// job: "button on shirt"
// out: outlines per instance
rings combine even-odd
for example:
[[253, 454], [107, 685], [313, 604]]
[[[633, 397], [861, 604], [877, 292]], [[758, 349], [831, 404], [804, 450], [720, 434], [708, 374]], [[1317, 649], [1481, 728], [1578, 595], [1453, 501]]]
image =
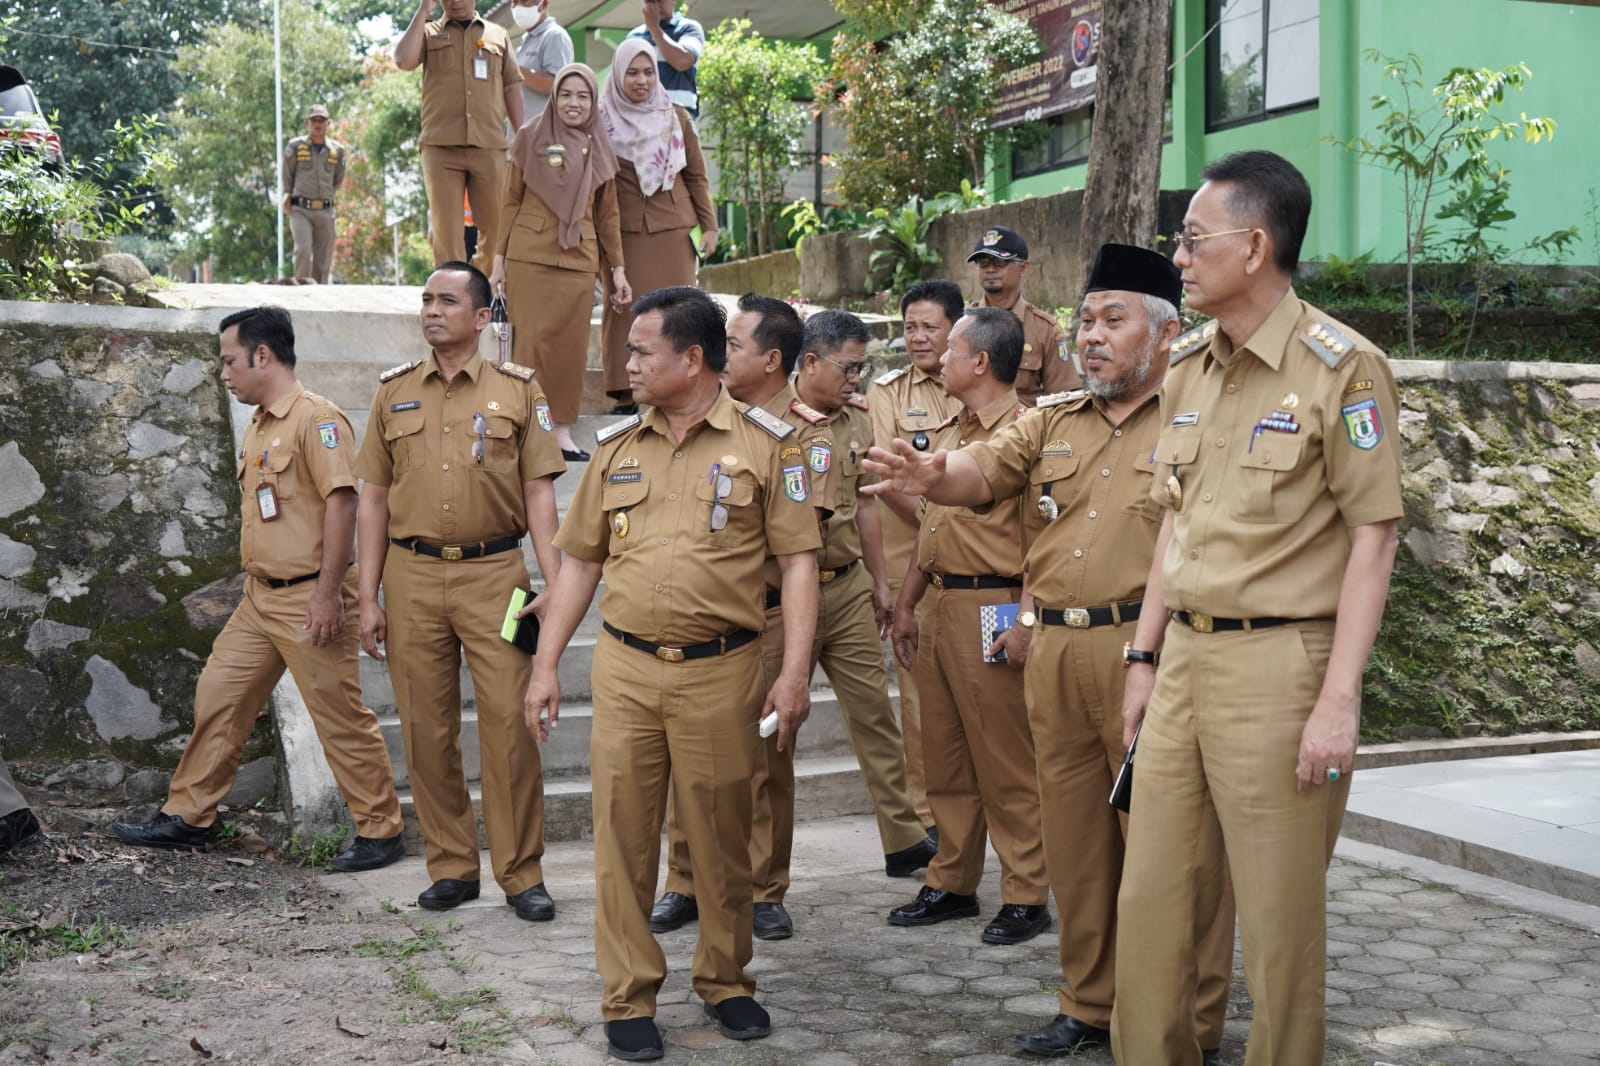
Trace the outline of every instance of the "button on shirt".
[[[991, 575], [1019, 579], [1023, 572], [1023, 541], [1018, 499], [998, 497], [993, 505], [977, 509], [926, 503], [917, 546], [919, 569], [928, 574]], [[1012, 424], [1025, 410], [1012, 390], [975, 413], [965, 407], [939, 430], [933, 448], [952, 449], [987, 441]]]
[[[356, 487], [354, 436], [346, 416], [337, 406], [297, 384], [294, 390], [268, 407], [257, 408], [245, 432], [238, 476], [243, 494], [241, 517], [241, 561], [244, 571], [257, 578], [289, 579], [320, 571], [323, 549], [323, 525], [326, 497], [338, 488]], [[264, 522], [256, 493], [260, 485], [273, 486], [279, 518]]]
[[856, 520], [860, 489], [879, 480], [861, 465], [872, 440], [872, 430], [869, 412], [853, 404], [846, 404], [831, 414], [825, 426], [834, 443], [833, 512], [823, 524], [823, 545], [819, 557], [819, 567], [837, 568], [862, 559], [861, 535]]
[[[467, 26], [445, 19], [428, 22], [425, 28], [421, 109], [423, 115], [419, 145], [443, 147], [503, 148], [507, 147], [504, 88], [521, 85], [521, 76], [505, 29], [476, 16]], [[487, 80], [475, 77], [476, 61], [481, 54], [487, 66]]]

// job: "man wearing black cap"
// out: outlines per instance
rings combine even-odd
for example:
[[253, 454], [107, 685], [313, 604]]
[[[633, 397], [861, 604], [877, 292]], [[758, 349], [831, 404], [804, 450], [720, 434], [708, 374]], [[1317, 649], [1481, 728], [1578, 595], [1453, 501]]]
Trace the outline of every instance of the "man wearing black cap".
[[[1108, 243], [1098, 253], [1078, 315], [1078, 342], [1087, 389], [1061, 397], [1046, 397], [1038, 410], [992, 438], [958, 452], [923, 453], [897, 439], [896, 456], [874, 449], [869, 467], [887, 476], [882, 489], [926, 496], [932, 503], [974, 506], [1022, 495], [1026, 586], [1035, 603], [1002, 638], [1011, 659], [1026, 657], [1025, 688], [1037, 762], [1045, 856], [1052, 889], [1061, 906], [1059, 952], [1066, 985], [1059, 990], [1060, 1013], [1042, 1029], [1016, 1037], [1021, 1049], [1048, 1057], [1108, 1043], [1113, 997], [1116, 929], [1125, 822], [1106, 801], [1125, 753], [1121, 717], [1125, 649], [1137, 621], [1162, 513], [1150, 494], [1154, 468], [1152, 453], [1161, 429], [1158, 400], [1169, 346], [1178, 333], [1179, 272], [1163, 256], [1141, 248]], [[1199, 968], [1196, 1036], [1210, 1064], [1221, 1041], [1232, 955], [1233, 906], [1225, 878], [1200, 897], [1194, 914]]]
[[1078, 387], [1081, 379], [1072, 359], [1066, 337], [1054, 317], [1028, 303], [1021, 295], [1021, 282], [1030, 265], [1028, 245], [1021, 235], [1005, 227], [991, 227], [981, 235], [966, 261], [976, 264], [978, 279], [984, 295], [971, 306], [1004, 308], [1011, 311], [1023, 322], [1025, 339], [1023, 354], [1015, 385], [1020, 401], [1034, 407], [1041, 395], [1061, 393]]

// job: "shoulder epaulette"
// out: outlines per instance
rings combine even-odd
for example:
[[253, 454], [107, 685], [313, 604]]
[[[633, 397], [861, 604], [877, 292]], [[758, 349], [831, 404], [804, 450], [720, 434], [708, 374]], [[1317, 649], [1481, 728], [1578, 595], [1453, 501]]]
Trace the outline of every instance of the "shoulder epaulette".
[[1088, 395], [1088, 391], [1084, 389], [1075, 389], [1039, 396], [1035, 403], [1035, 407], [1041, 409], [1055, 406], [1083, 398]]
[[1218, 329], [1214, 319], [1179, 336], [1170, 347], [1170, 365], [1175, 366], [1181, 361], [1209, 344]]
[[535, 369], [511, 362], [499, 362], [494, 364], [496, 369], [503, 373], [526, 382], [533, 380]]
[[421, 365], [421, 361], [412, 361], [391, 368], [385, 371], [380, 374], [380, 382], [386, 382], [403, 374], [413, 370]]
[[1330, 368], [1336, 368], [1350, 352], [1357, 348], [1357, 342], [1331, 324], [1314, 322], [1299, 334], [1301, 340]]
[[870, 401], [865, 397], [858, 393], [853, 393], [847, 401], [848, 404], [864, 411], [870, 411]]
[[908, 368], [904, 367], [899, 367], [888, 371], [873, 380], [874, 386], [886, 386], [908, 373]]
[[792, 412], [811, 424], [819, 424], [827, 421], [827, 416], [797, 399], [791, 403], [790, 408]]
[[635, 413], [599, 429], [596, 433], [596, 444], [602, 444], [626, 431], [642, 424], [642, 418], [639, 414]]
[[795, 427], [776, 415], [756, 405], [749, 405], [742, 413], [745, 418], [758, 426], [778, 440], [782, 440], [796, 431]]

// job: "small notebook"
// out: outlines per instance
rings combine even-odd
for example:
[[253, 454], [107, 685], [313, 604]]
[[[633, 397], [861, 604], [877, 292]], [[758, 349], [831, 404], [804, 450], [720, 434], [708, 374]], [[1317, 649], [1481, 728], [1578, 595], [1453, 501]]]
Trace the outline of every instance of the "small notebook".
[[981, 647], [984, 662], [1007, 662], [1004, 651], [998, 656], [989, 656], [988, 648], [1008, 629], [1015, 623], [1019, 608], [1019, 604], [999, 604], [979, 607]]
[[501, 630], [501, 637], [531, 656], [536, 653], [538, 635], [540, 624], [537, 616], [531, 613], [519, 620], [516, 615], [533, 597], [531, 590], [515, 588], [512, 592]]
[[1135, 750], [1143, 722], [1141, 721], [1129, 746], [1109, 797], [1109, 802], [1112, 807], [1125, 813], [1130, 813], [1133, 781]]

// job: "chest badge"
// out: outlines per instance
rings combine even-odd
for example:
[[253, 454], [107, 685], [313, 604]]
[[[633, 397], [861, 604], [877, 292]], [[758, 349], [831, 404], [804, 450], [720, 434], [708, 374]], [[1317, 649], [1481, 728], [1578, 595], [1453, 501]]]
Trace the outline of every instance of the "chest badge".
[[1038, 512], [1043, 520], [1047, 522], [1055, 520], [1059, 514], [1059, 507], [1056, 501], [1049, 494], [1040, 496], [1036, 504]]
[[564, 157], [566, 150], [565, 146], [560, 144], [551, 144], [547, 149], [547, 162], [550, 167], [559, 168], [564, 165]]
[[927, 451], [931, 443], [925, 430], [919, 430], [913, 438], [912, 442], [913, 448], [919, 451]]
[[1281, 406], [1287, 410], [1292, 410], [1298, 407], [1300, 401], [1298, 395], [1293, 392], [1289, 392], [1284, 396]]
[[501, 409], [501, 405], [496, 401], [491, 400], [486, 405], [488, 410], [493, 411], [498, 411]]
[[1181, 512], [1183, 503], [1183, 491], [1182, 484], [1176, 475], [1169, 476], [1165, 484], [1165, 498], [1168, 505], [1174, 512]]
[[611, 528], [614, 534], [620, 539], [626, 537], [629, 530], [629, 518], [626, 510], [619, 510], [611, 518]]

